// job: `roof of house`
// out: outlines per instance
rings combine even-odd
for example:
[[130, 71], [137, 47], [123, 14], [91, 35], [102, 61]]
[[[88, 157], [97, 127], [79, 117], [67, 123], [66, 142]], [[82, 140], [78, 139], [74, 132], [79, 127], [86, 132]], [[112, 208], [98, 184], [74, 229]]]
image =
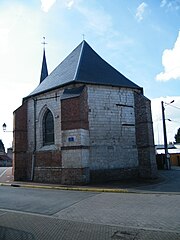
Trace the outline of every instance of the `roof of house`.
[[[168, 153], [171, 154], [180, 154], [180, 149], [176, 148], [178, 149], [174, 148], [176, 149], [168, 149]], [[156, 152], [156, 154], [165, 154], [165, 150], [163, 149], [157, 149]]]
[[1, 139], [0, 140], [0, 152], [6, 153], [5, 152], [5, 148], [3, 143]]
[[102, 85], [106, 85], [129, 88], [138, 89], [142, 90], [143, 89], [128, 79], [109, 64], [98, 55], [89, 45], [86, 41], [82, 41], [58, 66], [52, 71], [50, 75], [45, 78], [38, 86], [35, 90], [28, 95], [27, 98], [47, 91], [55, 89], [61, 86], [67, 85], [73, 83], [95, 84]]

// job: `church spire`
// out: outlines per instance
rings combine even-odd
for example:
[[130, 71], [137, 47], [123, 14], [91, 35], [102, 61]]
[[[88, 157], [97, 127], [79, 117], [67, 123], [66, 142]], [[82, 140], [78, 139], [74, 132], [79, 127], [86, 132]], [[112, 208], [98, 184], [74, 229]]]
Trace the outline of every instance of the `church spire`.
[[43, 58], [41, 71], [40, 82], [40, 83], [48, 76], [48, 72], [46, 59], [45, 50], [45, 44], [47, 44], [45, 41], [45, 37], [43, 37], [44, 41], [44, 42], [41, 43], [44, 44]]

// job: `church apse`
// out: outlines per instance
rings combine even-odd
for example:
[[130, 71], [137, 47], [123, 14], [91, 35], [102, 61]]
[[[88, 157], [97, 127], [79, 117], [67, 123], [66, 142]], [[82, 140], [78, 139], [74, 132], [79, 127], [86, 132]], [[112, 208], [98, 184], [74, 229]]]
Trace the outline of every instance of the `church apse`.
[[40, 84], [27, 96], [23, 99], [23, 103], [21, 107], [15, 111], [14, 116], [15, 120], [14, 131], [14, 170], [16, 180], [28, 180], [40, 182], [58, 183], [65, 184], [83, 184], [100, 181], [115, 180], [140, 176], [152, 178], [156, 176], [157, 171], [156, 166], [152, 124], [150, 102], [143, 94], [143, 89], [139, 86], [128, 79], [100, 57], [89, 45], [86, 41], [82, 41], [48, 76], [45, 51], [43, 53], [42, 74], [44, 77], [40, 79]]

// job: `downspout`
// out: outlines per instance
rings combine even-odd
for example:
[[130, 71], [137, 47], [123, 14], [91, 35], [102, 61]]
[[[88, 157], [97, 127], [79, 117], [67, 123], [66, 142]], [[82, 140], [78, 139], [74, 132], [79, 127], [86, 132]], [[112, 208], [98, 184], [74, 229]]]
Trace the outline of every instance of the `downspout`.
[[34, 147], [32, 156], [32, 160], [31, 173], [31, 181], [33, 181], [34, 177], [35, 162], [36, 158], [36, 115], [37, 99], [35, 98], [33, 99], [34, 105]]

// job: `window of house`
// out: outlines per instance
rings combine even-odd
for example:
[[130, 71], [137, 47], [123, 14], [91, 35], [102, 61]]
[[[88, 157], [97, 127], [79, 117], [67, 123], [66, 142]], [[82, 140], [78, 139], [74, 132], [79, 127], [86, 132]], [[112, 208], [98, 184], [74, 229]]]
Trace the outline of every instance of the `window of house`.
[[43, 120], [43, 145], [49, 145], [54, 144], [54, 121], [53, 116], [50, 110], [47, 110], [44, 115]]

